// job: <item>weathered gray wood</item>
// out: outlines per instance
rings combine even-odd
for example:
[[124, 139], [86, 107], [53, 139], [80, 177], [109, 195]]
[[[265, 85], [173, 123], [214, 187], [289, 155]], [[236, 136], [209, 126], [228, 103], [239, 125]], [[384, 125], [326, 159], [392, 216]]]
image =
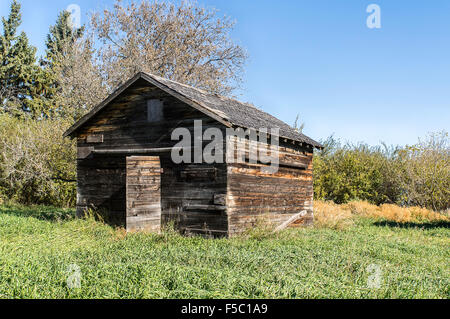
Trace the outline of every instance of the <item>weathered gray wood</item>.
[[139, 74], [129, 80], [121, 87], [108, 97], [101, 103], [95, 107], [78, 122], [73, 125], [69, 130], [64, 133], [64, 137], [67, 137], [71, 135], [76, 129], [80, 127], [90, 119], [97, 112], [106, 106], [115, 99], [133, 84], [142, 76]]
[[217, 176], [217, 168], [213, 167], [188, 167], [183, 170], [182, 170], [180, 174], [181, 178], [189, 180], [196, 179], [204, 179], [215, 180]]
[[156, 154], [170, 152], [172, 152], [172, 150], [183, 150], [183, 148], [179, 147], [168, 147], [166, 148], [144, 148], [138, 149], [140, 148], [130, 149], [102, 149], [94, 150], [93, 153], [96, 154], [102, 155], [109, 154], [125, 154], [123, 155], [130, 154], [151, 154], [149, 153]]
[[189, 211], [192, 210], [198, 210], [215, 211], [224, 211], [226, 210], [226, 206], [214, 205], [186, 205], [184, 209]]
[[151, 232], [159, 232], [161, 229], [161, 179], [160, 172], [161, 170], [159, 157], [137, 156], [127, 157], [126, 199], [126, 226], [127, 232], [134, 232], [138, 231]]
[[77, 150], [77, 159], [84, 159], [90, 156], [93, 151], [94, 151], [94, 147], [78, 147]]
[[102, 134], [93, 134], [95, 135], [91, 135], [87, 136], [86, 141], [86, 143], [103, 143], [104, 137], [104, 135]]
[[[307, 211], [306, 215], [299, 219], [295, 224], [300, 223], [307, 225], [312, 222], [312, 205], [313, 193], [312, 180], [313, 176], [312, 171], [312, 152], [303, 146], [281, 141], [278, 153], [279, 166], [277, 171], [269, 173], [263, 169], [268, 166], [261, 163], [249, 163], [250, 147], [255, 147], [238, 139], [230, 139], [233, 143], [227, 150], [228, 174], [227, 178], [228, 184], [227, 191], [227, 211], [229, 236], [233, 236], [243, 232], [247, 228], [252, 227], [262, 221], [279, 225], [286, 222], [300, 211]], [[238, 154], [244, 154], [245, 163], [236, 163], [229, 160], [230, 156], [236, 158]]]
[[307, 211], [305, 210], [291, 217], [286, 221], [281, 224], [274, 229], [274, 232], [278, 232], [283, 230], [290, 226], [292, 224], [299, 220], [307, 215]]

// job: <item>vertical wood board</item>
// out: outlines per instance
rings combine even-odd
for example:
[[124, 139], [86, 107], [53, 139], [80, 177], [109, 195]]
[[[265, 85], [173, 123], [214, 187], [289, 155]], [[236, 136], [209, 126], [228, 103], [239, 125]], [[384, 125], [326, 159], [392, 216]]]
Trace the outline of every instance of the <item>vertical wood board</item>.
[[126, 224], [127, 232], [134, 232], [138, 231], [151, 232], [159, 232], [161, 228], [161, 167], [159, 157], [137, 156], [127, 157], [126, 197]]

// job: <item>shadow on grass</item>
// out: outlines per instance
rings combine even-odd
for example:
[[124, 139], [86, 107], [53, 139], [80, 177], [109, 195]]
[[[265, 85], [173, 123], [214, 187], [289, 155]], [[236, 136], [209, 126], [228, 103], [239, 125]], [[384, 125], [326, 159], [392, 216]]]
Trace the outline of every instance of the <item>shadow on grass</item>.
[[405, 222], [399, 223], [401, 222], [385, 221], [380, 221], [373, 223], [373, 225], [378, 226], [402, 228], [414, 228], [425, 229], [446, 228], [450, 228], [450, 222], [445, 221], [427, 222], [422, 223], [414, 222]]
[[42, 220], [54, 222], [71, 220], [76, 217], [76, 213], [74, 209], [70, 209], [60, 208], [45, 206], [31, 206], [29, 207], [17, 205], [5, 205], [0, 207], [0, 214], [5, 214], [13, 216], [22, 217], [30, 217]]

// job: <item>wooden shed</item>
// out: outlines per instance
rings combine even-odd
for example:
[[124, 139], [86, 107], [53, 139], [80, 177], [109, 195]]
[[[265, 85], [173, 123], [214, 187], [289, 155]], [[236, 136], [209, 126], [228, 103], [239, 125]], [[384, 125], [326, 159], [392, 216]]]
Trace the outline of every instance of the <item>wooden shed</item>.
[[[64, 135], [77, 139], [77, 212], [80, 216], [89, 208], [95, 209], [110, 224], [124, 227], [129, 231], [159, 231], [162, 225], [171, 221], [181, 232], [206, 234], [216, 236], [233, 236], [258, 223], [261, 219], [280, 224], [303, 211], [299, 224], [310, 224], [313, 220], [313, 148], [321, 148], [320, 144], [295, 130], [287, 124], [251, 105], [207, 92], [153, 75], [141, 72], [128, 81], [105, 100], [71, 127]], [[189, 146], [180, 147], [180, 140], [174, 140], [173, 132], [181, 127], [192, 134], [192, 148], [204, 148], [211, 140], [199, 140], [197, 136], [206, 136], [209, 129], [213, 128], [223, 133], [224, 138], [215, 144], [214, 156], [223, 156], [223, 161], [206, 161], [189, 150]], [[267, 162], [249, 159], [253, 146], [273, 148], [273, 141], [277, 142], [277, 170], [266, 170]], [[229, 130], [249, 132], [257, 132], [259, 137], [265, 136], [267, 140], [261, 139], [252, 144], [249, 134], [243, 136], [228, 134]], [[183, 155], [190, 154], [193, 158], [191, 162], [174, 161], [173, 155], [176, 151]], [[237, 155], [241, 160], [233, 160]]]

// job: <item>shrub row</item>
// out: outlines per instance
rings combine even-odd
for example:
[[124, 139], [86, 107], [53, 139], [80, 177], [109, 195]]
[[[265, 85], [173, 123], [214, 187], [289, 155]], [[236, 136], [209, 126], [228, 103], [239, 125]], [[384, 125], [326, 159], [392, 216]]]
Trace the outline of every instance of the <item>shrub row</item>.
[[42, 120], [20, 119], [4, 114], [0, 116], [0, 202], [8, 200], [26, 204], [41, 204], [59, 206], [74, 206], [76, 198], [76, 178], [75, 155], [76, 150], [74, 142], [68, 139], [63, 139], [62, 135], [69, 124], [62, 120]]
[[342, 145], [339, 141], [332, 137], [323, 142], [324, 149], [317, 152], [314, 161], [314, 189], [316, 199], [329, 200], [339, 204], [360, 199], [378, 205], [389, 203], [404, 206], [417, 206], [424, 207], [438, 211], [447, 210], [450, 206], [450, 143], [447, 131], [439, 133], [431, 134], [425, 139], [412, 146], [398, 147], [389, 147], [385, 145], [371, 147], [365, 144], [350, 145], [350, 144]]

